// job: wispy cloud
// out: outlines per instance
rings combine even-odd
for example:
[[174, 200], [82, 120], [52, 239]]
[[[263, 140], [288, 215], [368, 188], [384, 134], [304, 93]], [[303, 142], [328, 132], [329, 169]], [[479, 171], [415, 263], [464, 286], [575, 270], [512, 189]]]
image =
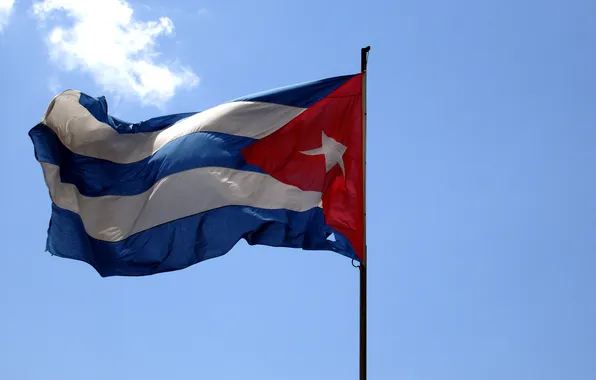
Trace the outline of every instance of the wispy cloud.
[[0, 0], [0, 32], [2, 32], [4, 28], [8, 23], [10, 17], [12, 13], [15, 2], [15, 0]]
[[62, 85], [57, 75], [53, 75], [48, 78], [48, 89], [51, 93], [56, 94], [62, 91]]
[[[44, 0], [34, 4], [32, 9], [34, 14], [41, 22], [51, 24], [47, 42], [52, 61], [66, 70], [79, 70], [89, 73], [95, 82], [102, 87], [104, 91], [125, 97], [134, 97], [146, 104], [160, 105], [169, 100], [181, 88], [190, 89], [198, 84], [198, 77], [189, 69], [172, 60], [158, 62], [160, 54], [155, 50], [157, 37], [171, 35], [174, 27], [173, 23], [168, 17], [162, 17], [155, 21], [141, 21], [135, 20], [131, 6], [124, 0], [85, 1], [81, 0]], [[70, 23], [51, 17], [58, 14], [66, 15]]]

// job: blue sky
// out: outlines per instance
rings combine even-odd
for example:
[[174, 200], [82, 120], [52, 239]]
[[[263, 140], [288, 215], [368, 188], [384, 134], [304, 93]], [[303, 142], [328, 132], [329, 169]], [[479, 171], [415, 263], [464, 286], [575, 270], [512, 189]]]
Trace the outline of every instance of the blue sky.
[[596, 149], [596, 4], [593, 0], [541, 1], [335, 1], [129, 1], [103, 0], [100, 7], [81, 1], [49, 0], [37, 2], [0, 0], [0, 98], [4, 145], [0, 155], [2, 173], [0, 235], [3, 263], [0, 267], [0, 379], [18, 379], [358, 379], [358, 273], [344, 256], [238, 244], [228, 255], [177, 272], [140, 278], [101, 278], [85, 263], [51, 257], [44, 249], [51, 204], [27, 131], [36, 124], [55, 93], [71, 87], [95, 96], [106, 95], [112, 114], [133, 122], [161, 114], [201, 110], [259, 90], [359, 71], [359, 48], [371, 44], [368, 85], [369, 378], [374, 379], [499, 379], [596, 379], [596, 275]]

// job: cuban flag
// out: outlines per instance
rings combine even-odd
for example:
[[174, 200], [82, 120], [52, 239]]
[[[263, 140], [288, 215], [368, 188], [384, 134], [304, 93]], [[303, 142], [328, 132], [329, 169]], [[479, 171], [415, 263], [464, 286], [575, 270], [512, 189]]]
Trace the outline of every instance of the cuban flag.
[[182, 269], [199, 262], [226, 254], [242, 238], [249, 243], [316, 251], [332, 251], [359, 261], [363, 258], [363, 80], [362, 73], [329, 78], [246, 96], [200, 112], [166, 115], [135, 123], [126, 122], [110, 115], [105, 97], [95, 98], [74, 90], [66, 90], [52, 99], [40, 123], [30, 130], [36, 159], [41, 165], [52, 208], [46, 248], [52, 255], [87, 262], [102, 276], [140, 276]]

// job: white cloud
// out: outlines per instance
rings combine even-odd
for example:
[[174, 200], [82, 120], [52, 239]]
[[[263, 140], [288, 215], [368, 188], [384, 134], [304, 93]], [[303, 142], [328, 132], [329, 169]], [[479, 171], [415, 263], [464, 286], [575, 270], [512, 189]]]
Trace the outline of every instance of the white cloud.
[[60, 92], [61, 92], [62, 86], [59, 79], [56, 75], [53, 75], [48, 78], [48, 88], [51, 93], [56, 94]]
[[127, 97], [134, 96], [146, 104], [160, 105], [169, 100], [179, 88], [191, 88], [198, 84], [198, 77], [189, 69], [182, 66], [176, 62], [158, 63], [156, 59], [161, 55], [155, 51], [157, 37], [171, 35], [174, 25], [168, 17], [162, 17], [155, 21], [146, 22], [134, 20], [132, 7], [124, 0], [43, 0], [33, 5], [33, 12], [40, 21], [52, 21], [50, 15], [62, 14], [72, 21], [71, 25], [64, 23], [54, 24], [48, 36], [48, 44], [51, 59], [66, 70], [81, 70], [90, 74], [96, 83], [102, 87], [104, 91]]
[[0, 32], [2, 32], [3, 28], [7, 25], [12, 12], [14, 6], [15, 0], [0, 0]]

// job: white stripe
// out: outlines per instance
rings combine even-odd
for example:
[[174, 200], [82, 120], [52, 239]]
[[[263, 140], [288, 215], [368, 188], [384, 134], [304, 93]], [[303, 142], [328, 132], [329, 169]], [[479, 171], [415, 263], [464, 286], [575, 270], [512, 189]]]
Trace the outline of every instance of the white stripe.
[[239, 205], [270, 209], [286, 209], [294, 211], [305, 211], [320, 206], [322, 196], [321, 192], [307, 191], [283, 183], [266, 174], [216, 167], [204, 167], [177, 173], [162, 179], [146, 192], [137, 195], [89, 197], [80, 194], [74, 185], [60, 182], [60, 168], [54, 164], [41, 163], [52, 200], [58, 206], [76, 213], [82, 218], [85, 229], [89, 235], [97, 239], [113, 242], [125, 239], [131, 235], [174, 220], [228, 205]]
[[100, 122], [84, 107], [79, 103], [80, 91], [67, 90], [54, 98], [48, 108], [42, 122], [54, 131], [60, 140], [68, 149], [77, 154], [103, 159], [117, 163], [130, 163], [139, 161], [153, 154], [169, 142], [186, 135], [202, 131], [224, 133], [259, 139], [277, 131], [306, 109], [271, 103], [239, 101], [222, 104], [182, 120], [164, 130], [150, 133], [120, 134], [107, 124]]

